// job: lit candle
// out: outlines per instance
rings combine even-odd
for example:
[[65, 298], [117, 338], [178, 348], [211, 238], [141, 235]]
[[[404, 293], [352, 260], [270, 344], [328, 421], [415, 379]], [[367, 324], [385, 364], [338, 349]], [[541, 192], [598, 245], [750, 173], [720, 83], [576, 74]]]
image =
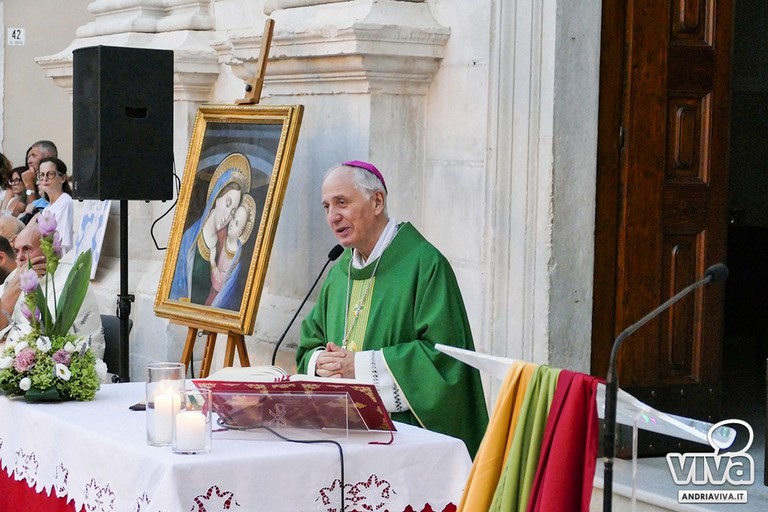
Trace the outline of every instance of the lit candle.
[[171, 388], [162, 388], [162, 386], [154, 396], [154, 402], [153, 435], [155, 443], [162, 444], [171, 442], [173, 417], [180, 408], [180, 395]]
[[187, 451], [203, 451], [206, 447], [206, 437], [207, 432], [205, 415], [198, 411], [182, 411], [175, 416], [175, 425], [176, 429], [174, 443], [174, 450], [182, 452]]

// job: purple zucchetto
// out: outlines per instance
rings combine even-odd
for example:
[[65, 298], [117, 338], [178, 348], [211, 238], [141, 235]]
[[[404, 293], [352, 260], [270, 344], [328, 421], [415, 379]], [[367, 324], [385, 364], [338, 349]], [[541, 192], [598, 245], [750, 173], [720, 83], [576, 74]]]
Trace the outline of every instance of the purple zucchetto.
[[387, 191], [388, 193], [385, 181], [382, 175], [378, 169], [372, 164], [367, 162], [354, 160], [352, 161], [343, 162], [342, 165], [344, 165], [359, 168], [367, 171], [375, 176], [382, 184], [386, 193]]

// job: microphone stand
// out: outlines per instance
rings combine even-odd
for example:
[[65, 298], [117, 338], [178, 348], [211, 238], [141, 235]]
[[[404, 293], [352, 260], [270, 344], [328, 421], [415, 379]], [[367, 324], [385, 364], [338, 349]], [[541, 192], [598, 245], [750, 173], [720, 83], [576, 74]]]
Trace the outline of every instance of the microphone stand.
[[686, 287], [635, 323], [631, 325], [621, 332], [615, 340], [611, 351], [606, 382], [604, 434], [604, 489], [603, 512], [608, 512], [612, 510], [613, 465], [615, 453], [615, 437], [617, 410], [618, 376], [616, 367], [619, 348], [625, 339], [647, 323], [659, 315], [674, 304], [698, 288], [714, 281], [724, 280], [728, 274], [728, 269], [724, 264], [718, 263], [708, 268], [704, 278]]
[[278, 349], [301, 310], [319, 281], [328, 265], [333, 261], [335, 261], [343, 252], [344, 248], [340, 245], [335, 245], [329, 253], [327, 260], [311, 287], [288, 324], [288, 325], [278, 340], [273, 351], [271, 363], [274, 367], [278, 350]]

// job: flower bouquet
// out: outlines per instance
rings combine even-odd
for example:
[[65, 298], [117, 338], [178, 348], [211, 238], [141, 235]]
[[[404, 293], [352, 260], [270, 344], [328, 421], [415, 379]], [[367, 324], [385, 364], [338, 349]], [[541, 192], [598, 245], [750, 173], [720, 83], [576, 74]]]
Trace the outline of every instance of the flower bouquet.
[[[46, 258], [46, 275], [41, 282], [30, 263], [26, 269], [19, 269], [19, 281], [24, 296], [20, 305], [21, 314], [29, 321], [29, 325], [12, 323], [5, 348], [0, 355], [0, 388], [9, 396], [23, 395], [28, 401], [61, 400], [92, 400], [100, 386], [102, 375], [106, 375], [106, 366], [91, 350], [90, 341], [69, 332], [84, 300], [89, 283], [91, 264], [90, 250], [80, 254], [69, 273], [58, 298], [53, 278], [61, 257], [61, 240], [56, 228], [56, 221], [47, 211], [37, 217], [41, 236], [41, 249]], [[50, 311], [48, 304], [48, 293], [52, 293], [54, 312]]]

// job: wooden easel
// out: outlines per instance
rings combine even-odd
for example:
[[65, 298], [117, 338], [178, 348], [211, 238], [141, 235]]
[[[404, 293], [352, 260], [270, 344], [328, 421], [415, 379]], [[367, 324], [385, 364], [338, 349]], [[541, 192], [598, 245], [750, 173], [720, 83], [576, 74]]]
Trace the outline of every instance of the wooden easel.
[[[229, 331], [217, 331], [204, 327], [188, 326], [188, 332], [182, 355], [181, 361], [185, 366], [185, 373], [189, 371], [196, 339], [200, 331], [207, 332], [207, 336], [200, 374], [201, 379], [209, 375], [217, 337], [220, 332], [227, 335], [227, 344], [225, 350], [224, 367], [233, 366], [235, 352], [238, 352], [240, 365], [244, 367], [250, 366], [250, 363], [243, 334]], [[269, 51], [271, 44], [274, 25], [274, 19], [266, 18], [260, 51], [257, 72], [255, 76], [246, 84], [245, 89], [246, 93], [244, 98], [236, 100], [236, 104], [244, 105], [251, 104], [258, 104], [260, 99]]]
[[[227, 342], [225, 350], [224, 367], [233, 366], [235, 352], [238, 351], [240, 365], [243, 367], [251, 366], [244, 339], [244, 335], [236, 333], [231, 332], [224, 332], [227, 336]], [[200, 373], [200, 377], [204, 378], [209, 375], [217, 337], [219, 332], [205, 330], [207, 336]], [[194, 347], [197, 336], [200, 329], [196, 327], [189, 327], [184, 349], [183, 350], [181, 361], [185, 366], [185, 375], [191, 366]]]
[[260, 99], [268, 57], [269, 51], [271, 44], [274, 25], [274, 20], [270, 18], [266, 18], [260, 51], [257, 72], [256, 74], [245, 87], [246, 94], [244, 98], [236, 100], [236, 104], [258, 104]]

